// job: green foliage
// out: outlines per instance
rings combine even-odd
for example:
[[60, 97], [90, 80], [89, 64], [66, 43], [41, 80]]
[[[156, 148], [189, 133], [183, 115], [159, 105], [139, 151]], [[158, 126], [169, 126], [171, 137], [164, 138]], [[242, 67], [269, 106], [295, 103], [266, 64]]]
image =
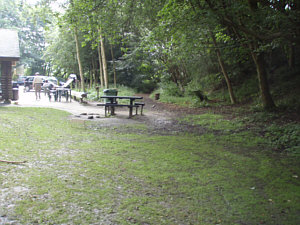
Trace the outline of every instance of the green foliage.
[[167, 103], [171, 103], [183, 106], [191, 106], [191, 99], [188, 97], [178, 97], [174, 96], [166, 95], [164, 93], [160, 95], [160, 101], [163, 102]]
[[[261, 102], [259, 87], [260, 83], [256, 79], [256, 68], [250, 53], [258, 54], [265, 59], [264, 67], [269, 74], [272, 95], [280, 107], [288, 109], [292, 103], [294, 111], [300, 107], [297, 102], [298, 96], [290, 97], [280, 100], [282, 94], [291, 89], [296, 82], [291, 82], [278, 88], [289, 73], [287, 61], [292, 57], [296, 60], [299, 55], [299, 35], [296, 31], [299, 20], [298, 11], [294, 3], [286, 2], [282, 4], [269, 2], [259, 3], [255, 0], [250, 4], [246, 1], [191, 1], [127, 0], [121, 1], [103, 0], [78, 0], [64, 3], [64, 13], [51, 12], [50, 1], [42, 1], [34, 7], [30, 7], [21, 1], [0, 0], [0, 27], [21, 27], [21, 36], [22, 61], [30, 66], [33, 72], [46, 68], [57, 76], [66, 77], [71, 73], [78, 74], [78, 68], [73, 33], [74, 27], [78, 29], [81, 57], [86, 81], [99, 82], [99, 57], [97, 48], [100, 40], [100, 33], [104, 40], [105, 52], [108, 63], [109, 83], [113, 81], [112, 55], [110, 51], [111, 44], [116, 62], [117, 82], [121, 85], [125, 85], [135, 89], [139, 92], [152, 92], [162, 81], [162, 87], [166, 88], [165, 95], [176, 96], [185, 96], [192, 93], [190, 89], [200, 90], [210, 98], [219, 101], [229, 102], [226, 83], [221, 72], [216, 50], [225, 64], [225, 68], [233, 85], [234, 93], [238, 102]], [[209, 104], [193, 98], [191, 102], [196, 106]], [[280, 66], [284, 69], [280, 73], [274, 75], [274, 70]], [[44, 28], [47, 28], [46, 36], [47, 48], [45, 50]], [[297, 61], [292, 67], [299, 68]], [[46, 27], [47, 22], [53, 23]], [[212, 43], [215, 36], [216, 43]], [[273, 88], [274, 83], [277, 87]]]
[[168, 96], [179, 97], [183, 97], [184, 93], [175, 83], [171, 82], [165, 82], [160, 84], [160, 87], [164, 95]]
[[300, 69], [298, 68], [291, 70], [292, 69], [287, 70], [285, 66], [281, 66], [273, 72], [272, 77], [274, 81], [272, 92], [275, 99], [275, 101], [280, 110], [294, 111], [299, 112], [300, 110], [300, 104], [299, 100], [300, 92], [299, 85], [300, 81], [300, 77], [299, 75]]
[[282, 151], [282, 150], [290, 152], [290, 153], [300, 155], [300, 125], [295, 123], [291, 123], [282, 125], [273, 124], [266, 129], [266, 136], [270, 142], [270, 145], [274, 148]]
[[44, 29], [46, 25], [44, 18], [51, 16], [47, 10], [41, 10], [43, 9], [47, 9], [37, 5], [38, 6], [33, 7], [26, 3], [26, 1], [12, 0], [0, 0], [0, 28], [15, 29], [19, 31], [20, 49], [21, 58], [19, 64], [22, 64], [33, 71], [33, 73], [38, 72], [41, 74], [46, 74], [45, 66], [45, 62], [42, 58], [45, 47]]
[[257, 84], [258, 82], [257, 78], [254, 75], [248, 79], [244, 80], [239, 86], [235, 86], [235, 92], [238, 102], [251, 102], [257, 100], [259, 97], [259, 92]]

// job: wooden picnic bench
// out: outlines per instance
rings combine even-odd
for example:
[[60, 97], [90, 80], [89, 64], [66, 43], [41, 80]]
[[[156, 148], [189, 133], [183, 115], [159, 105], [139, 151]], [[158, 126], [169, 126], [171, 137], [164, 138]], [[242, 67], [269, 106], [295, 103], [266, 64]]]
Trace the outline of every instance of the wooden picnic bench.
[[[137, 109], [136, 110], [136, 115], [138, 111], [137, 111], [139, 107], [141, 107], [143, 108], [145, 104], [141, 102], [133, 102], [137, 99], [141, 99], [144, 97], [134, 96], [102, 96], [99, 98], [106, 99], [110, 102], [104, 103], [100, 103], [96, 105], [99, 106], [104, 106], [105, 108], [105, 115], [106, 117], [110, 110], [111, 111], [111, 115], [115, 115], [115, 107], [128, 107], [129, 109], [129, 117], [130, 119], [133, 115], [133, 108]], [[128, 104], [119, 104], [117, 101], [117, 99], [125, 99], [130, 100], [130, 103]], [[141, 116], [142, 114], [142, 108], [141, 110]]]
[[72, 96], [74, 100], [78, 100], [82, 103], [83, 103], [85, 98], [87, 98], [87, 94], [86, 92], [82, 92], [73, 91], [71, 92], [71, 96]]
[[50, 102], [53, 95], [54, 98], [54, 101], [57, 101], [57, 94], [56, 90], [47, 88], [44, 89], [45, 92], [45, 96], [47, 93], [49, 100]]
[[145, 105], [145, 103], [143, 102], [135, 102], [134, 105], [137, 106], [138, 106], [137, 108], [136, 106], [136, 114], [139, 112], [137, 112], [139, 106], [140, 107], [141, 107], [141, 112], [140, 110], [142, 116], [143, 114], [143, 108]]

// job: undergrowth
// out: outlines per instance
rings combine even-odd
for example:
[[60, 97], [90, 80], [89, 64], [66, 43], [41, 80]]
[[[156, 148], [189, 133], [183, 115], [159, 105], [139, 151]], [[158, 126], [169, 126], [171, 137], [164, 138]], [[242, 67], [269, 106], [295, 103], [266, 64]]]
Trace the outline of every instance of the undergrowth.
[[185, 116], [181, 121], [194, 125], [199, 125], [211, 131], [221, 131], [224, 136], [229, 141], [241, 138], [241, 143], [250, 138], [255, 142], [254, 145], [259, 144], [266, 146], [273, 150], [299, 156], [300, 154], [300, 124], [295, 122], [290, 122], [283, 124], [281, 122], [287, 120], [282, 118], [285, 114], [260, 112], [245, 116], [241, 116], [234, 119], [225, 119], [222, 115], [209, 113], [205, 114]]

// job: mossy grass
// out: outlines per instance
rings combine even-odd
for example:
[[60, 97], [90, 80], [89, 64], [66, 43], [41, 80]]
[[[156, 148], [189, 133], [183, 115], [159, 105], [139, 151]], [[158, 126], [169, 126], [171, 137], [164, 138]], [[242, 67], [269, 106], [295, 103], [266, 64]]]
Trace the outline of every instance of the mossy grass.
[[27, 163], [16, 165], [1, 163], [0, 168], [0, 218], [10, 223], [25, 224], [295, 224], [299, 224], [300, 199], [299, 178], [300, 170], [298, 157], [286, 156], [271, 152], [258, 142], [253, 141], [246, 132], [236, 140], [236, 144], [232, 144], [234, 135], [226, 131], [223, 136], [214, 132], [223, 128], [236, 132], [242, 128], [239, 123], [233, 125], [216, 115], [203, 115], [213, 123], [199, 124], [210, 128], [206, 134], [199, 135], [193, 134], [148, 135], [146, 125], [140, 125], [135, 129], [131, 126], [102, 128], [95, 123], [79, 124], [68, 119], [68, 113], [52, 109], [32, 108], [0, 107], [0, 159], [13, 160], [27, 160]]

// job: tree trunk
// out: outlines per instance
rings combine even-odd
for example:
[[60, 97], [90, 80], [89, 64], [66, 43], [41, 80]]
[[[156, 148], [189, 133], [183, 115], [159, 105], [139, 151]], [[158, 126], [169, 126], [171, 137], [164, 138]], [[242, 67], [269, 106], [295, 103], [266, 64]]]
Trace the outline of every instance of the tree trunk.
[[93, 69], [90, 69], [90, 73], [89, 80], [90, 78], [89, 87], [92, 88], [93, 86]]
[[100, 69], [99, 73], [100, 79], [100, 84], [102, 90], [104, 85], [103, 74], [103, 68], [101, 56], [101, 49], [100, 45], [101, 45], [99, 41], [98, 46], [98, 50], [99, 66], [99, 71]]
[[78, 34], [77, 27], [75, 27], [74, 32], [76, 47], [77, 58], [79, 69], [80, 76], [81, 82], [81, 87], [83, 91], [84, 93], [85, 91], [84, 77], [83, 73], [81, 60], [80, 55], [79, 43], [78, 38]]
[[92, 58], [92, 78], [93, 82], [92, 82], [94, 85], [95, 88], [97, 83], [96, 74], [96, 60], [94, 56]]
[[236, 104], [236, 100], [234, 95], [233, 90], [228, 74], [226, 70], [225, 65], [221, 57], [221, 53], [219, 49], [215, 38], [212, 32], [211, 33], [211, 37], [213, 41], [214, 45], [216, 48], [216, 52], [219, 64], [221, 68], [223, 74], [226, 81], [227, 86], [230, 98], [232, 104]]
[[267, 73], [265, 69], [265, 66], [264, 57], [262, 53], [261, 54], [257, 54], [254, 50], [253, 46], [252, 45], [250, 46], [251, 50], [251, 55], [254, 61], [256, 67], [259, 83], [260, 93], [263, 106], [266, 110], [271, 110], [275, 108], [276, 107], [270, 93], [269, 86], [267, 78]]
[[293, 69], [294, 67], [295, 69], [295, 48], [292, 43], [290, 43], [288, 49], [289, 47], [288, 52], [288, 62], [289, 68]]
[[116, 73], [115, 64], [113, 51], [113, 47], [111, 44], [111, 53], [113, 66], [114, 80], [114, 88], [117, 88]]
[[103, 68], [104, 84], [105, 88], [108, 88], [108, 80], [107, 67], [107, 63], [105, 53], [105, 48], [103, 38], [101, 34], [101, 29], [100, 31], [100, 38], [101, 50], [102, 62]]

